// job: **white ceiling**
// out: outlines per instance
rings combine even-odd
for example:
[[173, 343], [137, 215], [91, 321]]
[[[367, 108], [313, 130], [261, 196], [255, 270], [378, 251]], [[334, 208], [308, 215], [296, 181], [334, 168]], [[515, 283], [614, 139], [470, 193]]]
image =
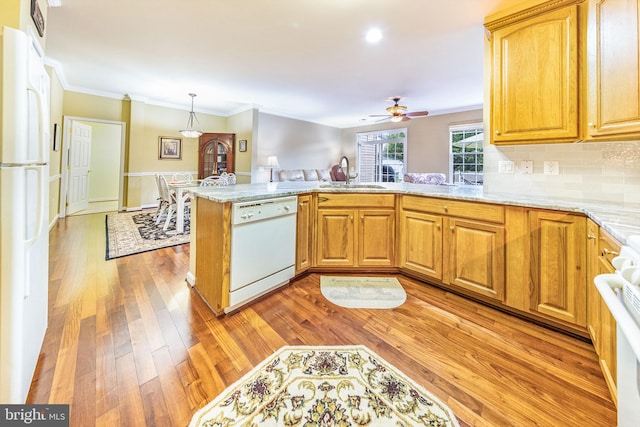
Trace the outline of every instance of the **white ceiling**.
[[[62, 7], [48, 9], [46, 56], [59, 64], [66, 89], [118, 97], [127, 95], [151, 103], [190, 109], [189, 91], [196, 93], [195, 110], [227, 116], [253, 106], [269, 113], [340, 127], [346, 127], [370, 123], [369, 114], [384, 114], [390, 97], [401, 96], [409, 111], [428, 110], [433, 114], [477, 108], [483, 103], [483, 22], [485, 16], [496, 11], [498, 6], [516, 4], [518, 0], [137, 0], [62, 0]], [[372, 27], [381, 28], [384, 38], [376, 45], [365, 42], [365, 33]]]

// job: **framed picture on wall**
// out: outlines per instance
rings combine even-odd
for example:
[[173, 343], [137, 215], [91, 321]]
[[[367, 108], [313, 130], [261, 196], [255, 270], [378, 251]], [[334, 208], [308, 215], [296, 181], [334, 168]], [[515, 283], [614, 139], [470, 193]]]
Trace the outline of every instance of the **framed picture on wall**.
[[173, 137], [159, 137], [159, 159], [170, 159], [179, 160], [181, 159], [182, 143], [182, 139]]
[[247, 150], [247, 140], [240, 140], [239, 143], [239, 151], [242, 152], [246, 152]]

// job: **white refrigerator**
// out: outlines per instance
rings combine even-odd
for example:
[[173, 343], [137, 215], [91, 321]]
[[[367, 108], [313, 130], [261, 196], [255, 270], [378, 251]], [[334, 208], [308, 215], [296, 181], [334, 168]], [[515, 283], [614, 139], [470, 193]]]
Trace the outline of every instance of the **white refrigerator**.
[[48, 166], [50, 133], [49, 106], [50, 81], [44, 67], [42, 50], [33, 37], [13, 28], [1, 27], [1, 51], [0, 146], [0, 403], [9, 404], [25, 403], [39, 356], [48, 322], [48, 193], [49, 177]]

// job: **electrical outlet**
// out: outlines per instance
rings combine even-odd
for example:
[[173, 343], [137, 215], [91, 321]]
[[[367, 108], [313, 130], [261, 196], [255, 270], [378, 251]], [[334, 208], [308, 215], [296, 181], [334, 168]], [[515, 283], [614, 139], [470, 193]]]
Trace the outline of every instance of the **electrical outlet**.
[[514, 173], [514, 162], [512, 161], [499, 161], [498, 164], [498, 173], [505, 174], [507, 174]]
[[547, 175], [558, 175], [559, 173], [559, 162], [557, 161], [545, 161], [544, 164], [544, 174]]
[[531, 160], [522, 160], [520, 163], [521, 174], [532, 174], [533, 172], [533, 161]]

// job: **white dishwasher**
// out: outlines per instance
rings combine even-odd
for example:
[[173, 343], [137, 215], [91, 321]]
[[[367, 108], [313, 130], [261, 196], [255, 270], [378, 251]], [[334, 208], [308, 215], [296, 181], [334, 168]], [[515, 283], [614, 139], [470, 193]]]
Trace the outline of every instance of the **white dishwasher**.
[[234, 203], [232, 207], [231, 230], [230, 289], [229, 305], [224, 312], [228, 312], [288, 282], [294, 276], [295, 266], [297, 196], [290, 196], [255, 201]]

